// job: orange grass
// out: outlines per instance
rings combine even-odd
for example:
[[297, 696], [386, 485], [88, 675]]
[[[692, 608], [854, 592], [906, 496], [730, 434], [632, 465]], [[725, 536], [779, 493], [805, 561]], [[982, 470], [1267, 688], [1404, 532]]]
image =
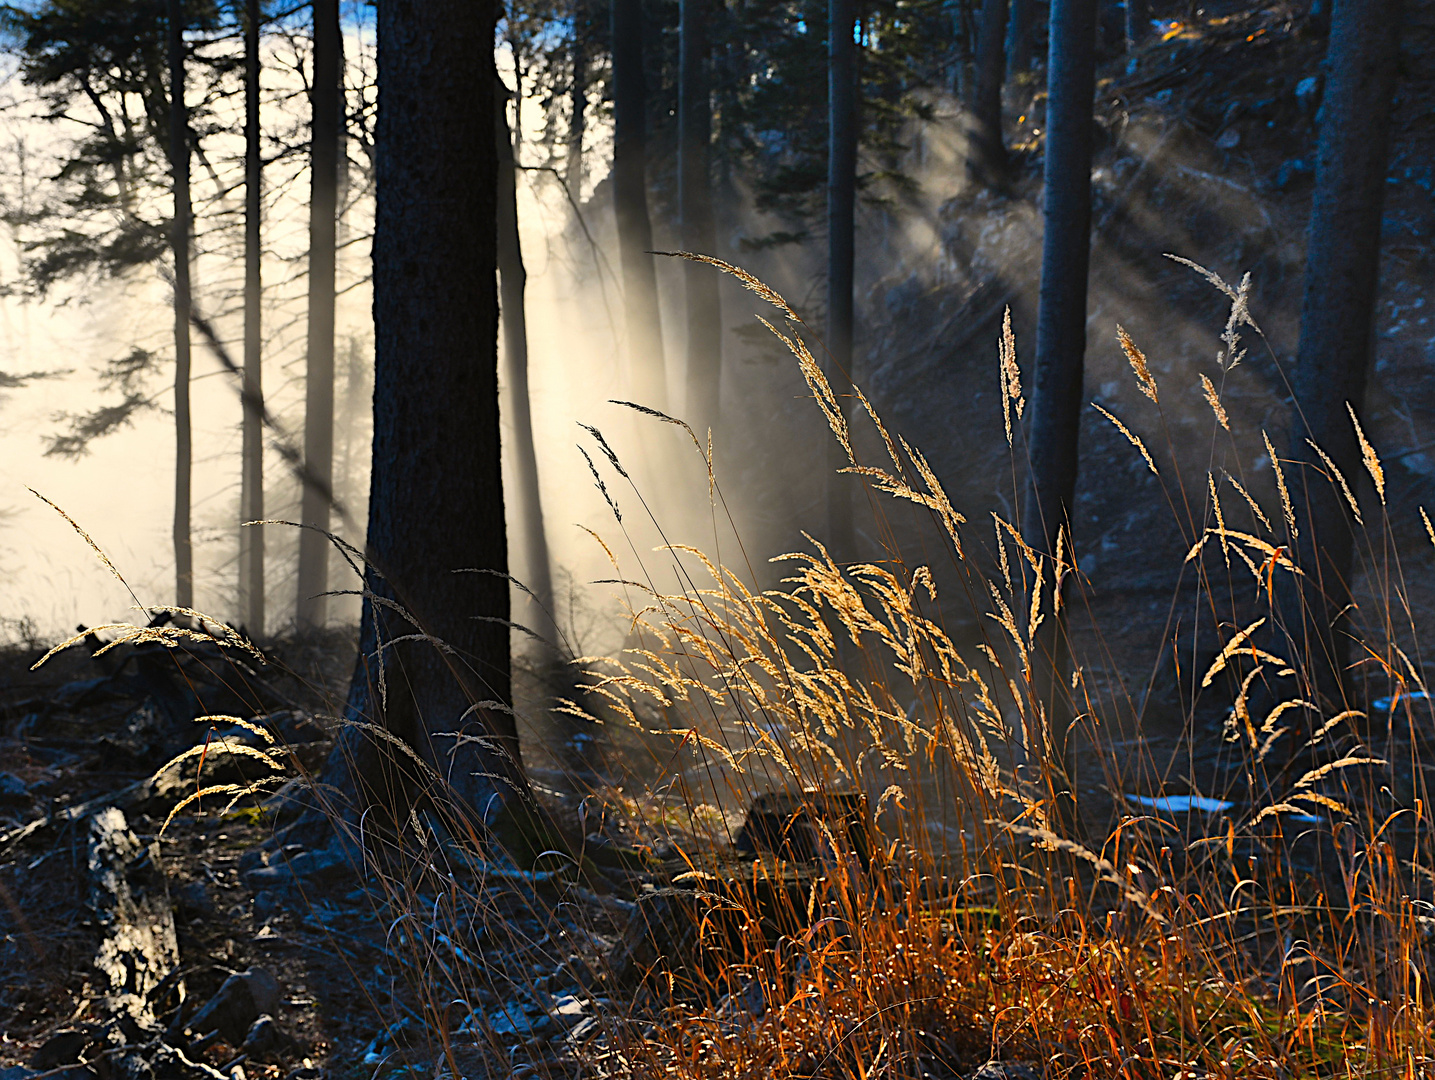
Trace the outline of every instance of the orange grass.
[[[930, 561], [908, 563], [881, 513], [882, 560], [838, 565], [819, 542], [776, 560], [788, 576], [766, 591], [687, 546], [664, 549], [681, 588], [664, 594], [618, 564], [633, 630], [621, 655], [584, 659], [585, 693], [560, 709], [608, 726], [631, 726], [666, 771], [648, 794], [594, 793], [638, 840], [677, 839], [700, 901], [696, 948], [658, 958], [637, 989], [590, 970], [588, 991], [609, 1001], [600, 1031], [564, 1056], [539, 1041], [479, 1037], [492, 1065], [554, 1075], [579, 1063], [596, 1074], [770, 1080], [780, 1077], [920, 1078], [963, 1075], [990, 1058], [1031, 1062], [1046, 1077], [1410, 1077], [1435, 1073], [1427, 936], [1432, 926], [1430, 812], [1420, 761], [1431, 718], [1403, 573], [1393, 546], [1379, 455], [1361, 433], [1364, 462], [1379, 489], [1359, 555], [1376, 611], [1363, 613], [1362, 692], [1385, 686], [1395, 699], [1377, 724], [1369, 701], [1322, 712], [1298, 690], [1314, 682], [1276, 608], [1282, 582], [1305, 577], [1292, 556], [1289, 480], [1263, 432], [1275, 468], [1272, 492], [1208, 466], [1190, 483], [1164, 415], [1176, 391], [1162, 388], [1134, 340], [1121, 336], [1160, 438], [1141, 438], [1137, 419], [1110, 417], [1141, 454], [1176, 516], [1210, 641], [1153, 641], [1176, 646], [1189, 744], [1199, 716], [1230, 706], [1219, 758], [1229, 808], [1208, 816], [1124, 799], [1131, 777], [1165, 775], [1149, 749], [1116, 736], [1144, 724], [1144, 707], [1120, 679], [1093, 684], [1079, 652], [1058, 681], [1060, 700], [1039, 700], [1042, 629], [1086, 607], [1093, 593], [1066, 539], [1054, 554], [1027, 548], [1018, 522], [996, 518], [993, 539], [955, 506], [922, 453], [888, 431], [866, 398], [837, 402], [795, 314], [777, 294], [739, 274], [785, 321], [769, 327], [790, 348], [854, 474], [872, 494], [916, 509], [943, 540], [941, 574]], [[418, 823], [389, 842], [387, 909], [437, 1056], [462, 1073], [454, 1003], [502, 1002], [492, 971], [512, 957], [554, 958], [556, 939], [582, 931], [577, 877], [529, 875], [521, 903], [551, 930], [541, 942], [520, 941], [494, 900], [496, 853], [441, 839], [432, 847]], [[866, 837], [827, 829], [821, 867], [803, 874], [770, 858], [737, 864], [725, 853], [737, 812], [759, 791], [864, 792]], [[1222, 370], [1188, 389], [1210, 407], [1210, 438], [1239, 450], [1218, 386], [1240, 357], [1248, 282], [1235, 290], [1202, 269], [1233, 300]], [[1042, 742], [1052, 718], [1071, 722], [1082, 761], [1075, 831], [1062, 836], [1052, 806], [1072, 785], [1072, 769]], [[998, 369], [1009, 433], [1023, 411], [1022, 379], [1008, 327]], [[848, 405], [871, 424], [885, 459], [859, 461]], [[701, 440], [694, 436], [717, 512], [724, 498]], [[1100, 634], [1080, 645], [1100, 661], [1107, 648]], [[539, 1001], [547, 991], [533, 978], [523, 991]], [[618, 477], [632, 481], [603, 442]]]

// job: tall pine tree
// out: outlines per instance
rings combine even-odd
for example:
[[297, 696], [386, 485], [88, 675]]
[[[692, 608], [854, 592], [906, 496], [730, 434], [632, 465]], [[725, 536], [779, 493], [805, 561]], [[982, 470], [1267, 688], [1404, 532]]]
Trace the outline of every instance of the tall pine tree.
[[[378, 724], [422, 754], [476, 818], [491, 819], [515, 791], [527, 791], [510, 704], [509, 593], [498, 396], [496, 84], [493, 43], [498, 9], [490, 0], [385, 0], [378, 8], [378, 107], [375, 137], [376, 209], [373, 254], [375, 345], [374, 429], [367, 541], [368, 570], [360, 636], [360, 654], [347, 708], [350, 719]], [[332, 752], [324, 778], [352, 800], [346, 809], [353, 816], [374, 805], [402, 815], [419, 777], [389, 741], [350, 726]]]
[[1297, 655], [1306, 658], [1307, 697], [1334, 712], [1349, 707], [1347, 680], [1354, 567], [1354, 530], [1343, 499], [1311, 443], [1320, 446], [1351, 483], [1364, 470], [1354, 422], [1362, 412], [1372, 352], [1382, 216], [1401, 20], [1400, 0], [1338, 0], [1332, 8], [1314, 192], [1310, 219], [1298, 353], [1292, 379], [1295, 407], [1288, 456], [1292, 464], [1298, 535], [1286, 539], [1298, 556], [1305, 578], [1287, 581], [1281, 614]]
[[311, 185], [309, 234], [310, 242], [304, 447], [305, 479], [302, 498], [297, 594], [296, 621], [300, 627], [324, 625], [327, 615], [328, 565], [330, 542], [324, 534], [329, 529], [333, 466], [334, 416], [334, 356], [336, 285], [336, 233], [340, 143], [343, 114], [342, 36], [338, 0], [313, 0], [313, 65], [311, 95]]

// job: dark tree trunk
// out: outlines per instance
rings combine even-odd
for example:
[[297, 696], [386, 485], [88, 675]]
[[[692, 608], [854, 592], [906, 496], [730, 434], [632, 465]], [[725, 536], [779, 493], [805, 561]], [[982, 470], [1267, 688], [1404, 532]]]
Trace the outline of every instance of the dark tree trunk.
[[[829, 0], [828, 67], [829, 126], [827, 194], [827, 219], [829, 244], [826, 343], [829, 356], [825, 375], [843, 410], [850, 412], [853, 341], [853, 300], [857, 126], [856, 48], [853, 37], [855, 16], [853, 0]], [[827, 498], [829, 519], [827, 542], [838, 559], [855, 558], [850, 484], [847, 477], [836, 471], [849, 463], [841, 447], [833, 440], [828, 443]]]
[[999, 187], [1005, 183], [1008, 173], [1008, 159], [1003, 139], [1002, 122], [1002, 92], [1005, 71], [1006, 33], [1010, 0], [984, 0], [981, 11], [978, 48], [976, 85], [971, 104], [972, 117], [970, 167], [973, 180], [989, 187]]
[[186, 60], [182, 0], [168, 0], [168, 53], [170, 89], [170, 115], [169, 150], [174, 202], [170, 239], [174, 266], [174, 317], [175, 363], [174, 400], [176, 447], [173, 540], [176, 568], [176, 603], [183, 608], [194, 606], [194, 577], [191, 532], [191, 493], [192, 447], [190, 392], [191, 357], [190, 324], [192, 305], [190, 266], [190, 237], [192, 217], [190, 186], [190, 153], [188, 115], [184, 97]]
[[[706, 20], [709, 0], [680, 0], [679, 157], [679, 208], [684, 249], [715, 256], [716, 236], [712, 202], [710, 167], [711, 111]], [[718, 273], [702, 263], [684, 263], [687, 320], [687, 420], [699, 434], [716, 426], [719, 418], [722, 357], [722, 330]]]
[[[467, 0], [386, 0], [378, 9], [378, 107], [375, 146], [376, 207], [373, 259], [375, 342], [374, 431], [368, 526], [369, 589], [403, 608], [413, 623], [382, 602], [364, 602], [358, 663], [348, 702], [350, 719], [379, 723], [420, 751], [474, 816], [490, 820], [514, 790], [526, 791], [510, 702], [509, 601], [498, 401], [496, 259], [498, 207], [494, 130], [497, 80], [493, 45], [498, 5]], [[350, 726], [332, 753], [324, 778], [356, 801], [350, 811], [376, 804], [402, 810], [413, 774], [385, 744]], [[445, 644], [393, 640], [416, 633], [415, 626]], [[483, 738], [456, 740], [454, 731]]]
[[974, 43], [976, 35], [970, 5], [966, 1], [952, 4], [950, 11], [951, 24], [953, 33], [952, 42], [953, 69], [950, 87], [951, 92], [958, 101], [967, 102], [971, 97], [973, 85], [972, 69], [974, 58]]
[[[1066, 529], [1065, 551], [1071, 552], [1071, 525], [1077, 474], [1079, 428], [1082, 407], [1091, 223], [1091, 175], [1097, 0], [1052, 0], [1049, 33], [1049, 93], [1044, 170], [1044, 231], [1031, 425], [1028, 438], [1030, 476], [1021, 529], [1028, 544], [1051, 560], [1056, 556], [1058, 532]], [[1067, 651], [1064, 618], [1054, 617], [1050, 587], [1055, 575], [1046, 573], [1048, 595], [1043, 599], [1044, 620], [1032, 658], [1034, 698], [1045, 708], [1045, 723], [1033, 715], [1026, 736], [1028, 754], [1049, 767], [1060, 816], [1071, 823], [1070, 804], [1062, 789], [1075, 790], [1069, 752], [1070, 703], [1064, 692]]]
[[582, 0], [575, 0], [573, 8], [573, 38], [571, 44], [572, 77], [570, 85], [570, 118], [564, 179], [569, 192], [575, 202], [581, 199], [584, 176], [584, 157], [583, 142], [586, 131], [586, 110], [589, 85], [588, 28], [587, 4]]
[[1307, 660], [1311, 698], [1341, 709], [1349, 647], [1347, 624], [1339, 620], [1352, 602], [1354, 531], [1342, 498], [1307, 439], [1321, 446], [1352, 485], [1363, 470], [1362, 456], [1348, 410], [1362, 411], [1372, 354], [1382, 214], [1401, 15], [1400, 0], [1340, 0], [1333, 7], [1310, 224], [1298, 356], [1292, 380], [1295, 402], [1289, 457], [1297, 464], [1291, 477], [1300, 534], [1294, 545], [1307, 576], [1297, 589], [1287, 588], [1281, 612], [1298, 654]]
[[655, 268], [651, 250], [653, 246], [646, 190], [646, 91], [643, 64], [643, 17], [641, 0], [612, 0], [612, 88], [614, 121], [612, 183], [622, 269], [632, 387], [638, 403], [661, 410], [667, 409], [666, 376]]
[[1151, 20], [1149, 0], [1125, 0], [1125, 32], [1127, 49], [1136, 49], [1151, 35]]
[[1009, 73], [1013, 75], [1030, 70], [1037, 57], [1036, 39], [1037, 13], [1038, 0], [1012, 0], [1007, 32], [1006, 60]]
[[311, 95], [311, 185], [305, 429], [304, 436], [305, 470], [300, 532], [296, 618], [299, 627], [323, 626], [327, 617], [328, 564], [331, 544], [324, 532], [329, 531], [333, 468], [334, 354], [336, 283], [336, 234], [342, 94], [342, 40], [338, 0], [313, 0], [313, 77]]
[[[547, 544], [531, 415], [525, 306], [526, 271], [522, 257], [517, 200], [516, 165], [503, 96], [498, 97], [495, 129], [497, 162], [497, 265], [499, 274], [501, 323], [512, 408], [513, 445], [520, 489], [520, 510], [525, 552], [524, 584], [530, 589], [539, 610], [535, 619], [527, 624], [550, 641], [556, 641], [549, 549]], [[496, 88], [500, 95], [507, 95], [500, 84]]]
[[260, 0], [245, 0], [245, 173], [246, 195], [245, 218], [244, 352], [241, 483], [239, 544], [240, 554], [239, 576], [240, 620], [252, 635], [262, 638], [265, 628], [265, 546], [262, 526], [244, 527], [242, 523], [264, 519], [263, 446], [262, 325], [261, 230], [262, 171], [260, 139]]

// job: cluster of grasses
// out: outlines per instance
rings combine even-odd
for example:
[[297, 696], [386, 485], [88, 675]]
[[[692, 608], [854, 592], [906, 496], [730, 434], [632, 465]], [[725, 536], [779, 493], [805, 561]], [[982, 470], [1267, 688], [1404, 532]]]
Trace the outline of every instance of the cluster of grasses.
[[[1372, 724], [1370, 704], [1324, 714], [1290, 689], [1306, 683], [1305, 659], [1282, 645], [1275, 578], [1300, 574], [1281, 531], [1293, 516], [1273, 448], [1279, 505], [1266, 507], [1234, 479], [1255, 525], [1229, 528], [1214, 475], [1204, 481], [1206, 505], [1185, 522], [1201, 600], [1216, 633], [1183, 705], [1191, 777], [1227, 783], [1219, 793], [1126, 792], [1145, 743], [1120, 737], [1144, 718], [1120, 680], [1090, 679], [1073, 636], [1069, 668], [1045, 654], [1067, 614], [1092, 592], [1068, 542], [1052, 556], [1027, 547], [1018, 524], [997, 517], [994, 541], [980, 541], [920, 451], [890, 434], [859, 389], [855, 403], [887, 454], [881, 465], [859, 461], [849, 421], [783, 298], [737, 269], [724, 266], [784, 316], [770, 328], [793, 353], [850, 466], [872, 491], [916, 507], [945, 537], [945, 567], [908, 563], [893, 545], [880, 562], [840, 564], [818, 543], [780, 559], [787, 576], [771, 590], [685, 546], [666, 549], [684, 587], [664, 593], [613, 557], [630, 605], [630, 647], [617, 657], [582, 658], [584, 690], [560, 708], [596, 725], [633, 728], [646, 746], [661, 745], [665, 774], [642, 796], [602, 786], [583, 800], [579, 837], [602, 815], [637, 848], [657, 839], [676, 843], [679, 918], [649, 917], [659, 939], [632, 971], [605, 970], [619, 904], [596, 894], [593, 852], [537, 861], [455, 842], [429, 810], [387, 838], [388, 856], [374, 862], [399, 953], [437, 1058], [464, 1074], [461, 1032], [511, 1064], [513, 1039], [493, 1026], [516, 987], [532, 998], [565, 985], [602, 1000], [596, 1030], [568, 1051], [600, 1073], [702, 1077], [952, 1076], [989, 1059], [1034, 1062], [1045, 1076], [1206, 1077], [1409, 1076], [1435, 1069], [1428, 954], [1432, 860], [1421, 764], [1426, 687], [1392, 616], [1366, 619], [1382, 636], [1358, 642], [1370, 687], [1385, 686], [1384, 723]], [[802, 868], [774, 851], [740, 862], [728, 853], [739, 813], [759, 792], [804, 792], [818, 864]], [[1010, 330], [1001, 341], [1000, 374], [1009, 437], [1017, 454], [1024, 394]], [[1389, 611], [1410, 611], [1393, 551], [1363, 570]], [[1247, 292], [1212, 278], [1232, 297], [1227, 362], [1236, 354]], [[1141, 387], [1155, 403], [1160, 390], [1136, 343], [1121, 336]], [[1217, 387], [1202, 376], [1215, 436], [1231, 430]], [[1111, 417], [1158, 476], [1161, 468], [1138, 435]], [[708, 446], [692, 440], [708, 466], [713, 506], [723, 505]], [[1369, 448], [1368, 463], [1385, 507], [1379, 459]], [[526, 1073], [546, 1067], [533, 1039]], [[1170, 763], [1149, 760], [1147, 775], [1162, 776]]]

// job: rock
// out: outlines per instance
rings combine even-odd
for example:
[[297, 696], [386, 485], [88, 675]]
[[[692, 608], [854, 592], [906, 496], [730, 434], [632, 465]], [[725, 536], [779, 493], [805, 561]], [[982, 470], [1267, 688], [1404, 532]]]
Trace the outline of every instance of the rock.
[[186, 1031], [195, 1036], [202, 1036], [217, 1030], [226, 1041], [237, 1047], [243, 1043], [252, 1025], [263, 1015], [271, 1016], [278, 1012], [280, 1004], [280, 987], [275, 977], [263, 968], [251, 967], [247, 971], [231, 975], [216, 994], [186, 1023]]
[[356, 874], [363, 866], [362, 852], [356, 846], [336, 838], [328, 847], [316, 850], [306, 850], [298, 845], [288, 845], [279, 852], [271, 853], [257, 867], [246, 869], [241, 862], [241, 872], [248, 887], [255, 892], [268, 888], [286, 888], [294, 886], [298, 881], [331, 882]]
[[484, 1035], [528, 1037], [553, 1027], [554, 1021], [548, 1016], [540, 1013], [534, 1014], [527, 1011], [519, 1003], [510, 1003], [491, 1013], [473, 1012], [458, 1029], [458, 1034], [471, 1035]]
[[608, 967], [620, 985], [628, 985], [650, 977], [660, 970], [684, 967], [696, 959], [698, 926], [712, 906], [711, 901], [690, 889], [664, 888], [640, 894], [622, 940], [615, 944], [608, 958]]
[[1028, 1065], [1019, 1063], [991, 1061], [983, 1065], [972, 1074], [971, 1080], [1040, 1080], [1039, 1074]]
[[844, 852], [833, 852], [821, 825], [843, 846], [844, 838], [865, 869], [869, 864], [872, 850], [870, 825], [866, 797], [860, 792], [797, 791], [760, 794], [750, 804], [744, 824], [736, 840], [737, 850], [743, 854], [772, 853], [793, 861], [806, 862], [831, 862]]
[[410, 1018], [406, 1016], [381, 1030], [365, 1049], [361, 1062], [368, 1066], [380, 1065], [385, 1061], [400, 1047], [408, 1044], [412, 1041], [411, 1022]]
[[739, 1028], [754, 1020], [760, 1019], [766, 1014], [767, 1005], [765, 991], [759, 979], [749, 978], [743, 987], [726, 995], [719, 1001], [714, 1010], [715, 1014], [728, 1030]]
[[1274, 177], [1269, 183], [1270, 187], [1278, 191], [1285, 191], [1294, 187], [1303, 182], [1309, 182], [1313, 177], [1313, 165], [1305, 159], [1297, 158], [1287, 160], [1280, 165]]
[[195, 881], [182, 886], [172, 894], [179, 910], [191, 919], [211, 915], [216, 908], [209, 884], [204, 881]]
[[260, 1016], [250, 1026], [240, 1049], [252, 1059], [259, 1062], [272, 1064], [277, 1062], [284, 1053], [293, 1047], [293, 1040], [279, 1028], [272, 1016], [265, 1014]]
[[40, 1071], [46, 1071], [62, 1066], [80, 1063], [85, 1050], [89, 1048], [94, 1040], [93, 1032], [81, 1029], [70, 1028], [59, 1030], [48, 1037], [32, 1056], [29, 1062], [30, 1068]]
[[584, 1019], [588, 1014], [589, 1001], [572, 994], [565, 994], [554, 999], [548, 1011], [551, 1018], [560, 1025], [567, 1027], [573, 1027]]
[[256, 921], [262, 924], [266, 924], [283, 909], [283, 905], [279, 897], [272, 891], [265, 889], [255, 895], [253, 903], [253, 913]]
[[32, 800], [27, 786], [20, 778], [11, 773], [5, 772], [0, 774], [0, 803], [28, 803]]
[[590, 1016], [584, 1018], [567, 1032], [566, 1039], [570, 1044], [580, 1044], [601, 1031], [601, 1023], [597, 1017]]

